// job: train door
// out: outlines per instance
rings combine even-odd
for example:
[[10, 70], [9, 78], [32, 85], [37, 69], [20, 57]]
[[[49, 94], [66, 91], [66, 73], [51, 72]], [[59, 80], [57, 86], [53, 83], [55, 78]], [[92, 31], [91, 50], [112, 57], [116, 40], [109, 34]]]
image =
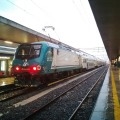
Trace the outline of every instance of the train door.
[[56, 60], [59, 50], [55, 48], [53, 50], [53, 56], [52, 67], [51, 65], [52, 69], [56, 70]]
[[47, 52], [47, 57], [46, 55], [47, 62], [46, 60], [45, 67], [46, 65], [45, 70], [46, 72], [50, 72], [53, 59], [53, 48], [49, 48], [49, 50]]
[[83, 67], [82, 62], [82, 58], [79, 54], [78, 58], [79, 60], [79, 65], [81, 69]]
[[82, 65], [83, 69], [87, 69], [88, 67], [87, 60], [88, 59], [84, 57], [83, 59], [82, 57]]

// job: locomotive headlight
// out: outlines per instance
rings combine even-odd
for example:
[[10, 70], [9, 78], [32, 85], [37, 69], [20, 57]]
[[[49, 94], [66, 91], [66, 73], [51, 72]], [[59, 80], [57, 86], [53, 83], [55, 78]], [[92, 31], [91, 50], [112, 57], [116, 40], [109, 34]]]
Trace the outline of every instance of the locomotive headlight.
[[18, 67], [16, 67], [17, 72], [19, 70], [21, 69]]
[[41, 70], [41, 66], [39, 65], [35, 66], [32, 66], [32, 70], [34, 71], [38, 71]]
[[20, 69], [19, 65], [18, 67], [17, 65], [15, 68], [16, 71], [19, 71]]
[[13, 68], [12, 66], [11, 72], [13, 75], [17, 73], [20, 73], [21, 71], [21, 66], [14, 66]]
[[38, 69], [36, 67], [32, 67], [34, 68], [32, 69], [36, 71]]

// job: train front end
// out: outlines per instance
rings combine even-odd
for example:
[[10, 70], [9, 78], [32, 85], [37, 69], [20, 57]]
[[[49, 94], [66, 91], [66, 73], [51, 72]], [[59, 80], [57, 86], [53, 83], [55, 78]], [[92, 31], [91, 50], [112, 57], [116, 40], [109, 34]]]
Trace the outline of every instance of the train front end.
[[41, 65], [41, 61], [40, 57], [41, 47], [43, 45], [39, 44], [24, 44], [20, 45], [17, 49], [13, 60], [12, 67], [12, 74], [15, 78], [15, 85], [20, 86], [37, 86], [41, 84], [40, 74], [41, 74], [42, 69]]

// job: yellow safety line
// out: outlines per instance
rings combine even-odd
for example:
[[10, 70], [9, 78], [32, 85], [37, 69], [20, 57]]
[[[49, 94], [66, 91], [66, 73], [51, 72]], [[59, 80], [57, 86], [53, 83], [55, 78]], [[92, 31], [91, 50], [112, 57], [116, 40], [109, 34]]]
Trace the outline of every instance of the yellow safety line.
[[120, 108], [119, 99], [118, 99], [116, 87], [115, 82], [114, 76], [112, 71], [111, 70], [111, 74], [112, 86], [113, 97], [114, 107], [114, 120], [120, 120]]

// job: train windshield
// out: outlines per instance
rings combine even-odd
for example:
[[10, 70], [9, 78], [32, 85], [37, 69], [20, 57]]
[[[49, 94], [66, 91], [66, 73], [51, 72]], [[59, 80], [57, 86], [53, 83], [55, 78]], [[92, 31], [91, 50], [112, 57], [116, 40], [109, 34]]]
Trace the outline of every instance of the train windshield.
[[34, 58], [39, 57], [41, 49], [41, 45], [39, 44], [22, 44], [24, 45], [20, 45], [18, 49], [15, 57], [19, 59], [30, 59]]

